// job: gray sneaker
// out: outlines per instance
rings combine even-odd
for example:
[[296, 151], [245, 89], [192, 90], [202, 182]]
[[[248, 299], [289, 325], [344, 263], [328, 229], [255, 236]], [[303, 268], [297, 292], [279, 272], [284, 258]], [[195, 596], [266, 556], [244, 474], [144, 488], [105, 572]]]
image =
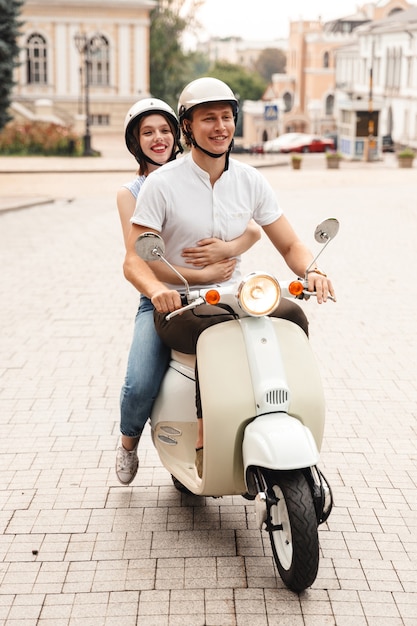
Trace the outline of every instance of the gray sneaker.
[[115, 468], [117, 477], [120, 483], [124, 485], [129, 485], [135, 477], [137, 472], [139, 463], [137, 453], [137, 445], [131, 452], [125, 449], [120, 441], [117, 449], [116, 458], [116, 464]]

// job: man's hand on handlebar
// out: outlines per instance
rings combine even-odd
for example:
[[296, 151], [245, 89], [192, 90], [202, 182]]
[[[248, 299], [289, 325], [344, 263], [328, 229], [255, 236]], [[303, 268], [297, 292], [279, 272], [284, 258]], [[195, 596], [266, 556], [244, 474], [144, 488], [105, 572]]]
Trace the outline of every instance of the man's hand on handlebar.
[[315, 292], [317, 298], [317, 302], [320, 304], [326, 302], [329, 298], [336, 301], [334, 290], [331, 282], [328, 278], [321, 273], [316, 273], [313, 271], [308, 273], [308, 291]]
[[165, 288], [158, 291], [151, 297], [151, 301], [155, 308], [159, 313], [168, 313], [176, 310], [182, 307], [181, 297], [178, 291]]

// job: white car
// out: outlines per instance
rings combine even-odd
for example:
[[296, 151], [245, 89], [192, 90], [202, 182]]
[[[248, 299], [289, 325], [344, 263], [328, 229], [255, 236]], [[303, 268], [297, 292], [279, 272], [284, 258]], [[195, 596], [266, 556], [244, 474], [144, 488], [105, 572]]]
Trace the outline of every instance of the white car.
[[279, 153], [284, 148], [290, 144], [294, 143], [297, 139], [302, 133], [291, 132], [283, 134], [274, 139], [266, 141], [264, 144], [264, 153], [272, 153], [274, 152]]

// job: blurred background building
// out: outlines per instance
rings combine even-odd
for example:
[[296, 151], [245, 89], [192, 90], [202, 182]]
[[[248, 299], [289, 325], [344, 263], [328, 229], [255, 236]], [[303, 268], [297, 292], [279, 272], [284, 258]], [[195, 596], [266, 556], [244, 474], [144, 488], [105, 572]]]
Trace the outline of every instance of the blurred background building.
[[21, 15], [23, 23], [18, 44], [21, 50], [19, 64], [15, 73], [16, 84], [13, 95], [12, 115], [16, 118], [39, 119], [72, 125], [76, 131], [83, 132], [87, 105], [90, 113], [90, 122], [98, 132], [120, 131], [128, 107], [138, 98], [149, 96], [149, 13], [156, 3], [152, 0], [26, 0]]
[[[367, 113], [378, 110], [379, 126], [373, 130], [381, 142], [381, 135], [390, 134], [397, 143], [417, 146], [417, 37], [416, 8], [405, 0], [390, 0], [381, 6], [381, 2], [364, 4], [355, 14], [326, 23], [319, 21], [295, 21], [290, 24], [286, 73], [274, 74], [261, 102], [245, 102], [243, 107], [244, 117], [244, 143], [250, 145], [268, 140], [287, 132], [302, 132], [327, 135], [351, 134], [357, 131], [369, 136]], [[349, 148], [349, 155], [360, 158], [365, 148], [363, 139], [357, 145]], [[346, 108], [347, 100], [356, 112], [364, 111], [361, 128], [357, 130], [358, 115], [348, 115]], [[270, 113], [272, 104], [278, 113], [272, 122]]]
[[[346, 157], [361, 158], [369, 148], [380, 151], [382, 135], [390, 135], [397, 144], [417, 147], [417, 7], [404, 0], [381, 0], [358, 7], [356, 14], [327, 22], [298, 20], [290, 23], [288, 40], [253, 42], [236, 37], [214, 38], [201, 44], [201, 49], [212, 62], [223, 61], [253, 70], [262, 51], [270, 49], [286, 55], [286, 71], [273, 75], [260, 101], [243, 101], [243, 145], [257, 145], [287, 132], [302, 132], [337, 136]], [[150, 95], [149, 56], [150, 11], [158, 4], [155, 0], [32, 0], [26, 0], [22, 12], [20, 65], [16, 68], [12, 112], [15, 117], [50, 120], [70, 125], [81, 134], [87, 119], [96, 132], [120, 132], [127, 108], [137, 99]]]

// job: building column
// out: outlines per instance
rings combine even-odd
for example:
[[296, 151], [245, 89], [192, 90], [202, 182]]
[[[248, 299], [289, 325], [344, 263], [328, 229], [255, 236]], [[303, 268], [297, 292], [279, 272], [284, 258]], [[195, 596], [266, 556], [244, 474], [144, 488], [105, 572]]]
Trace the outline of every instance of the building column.
[[130, 84], [131, 65], [130, 48], [130, 41], [131, 35], [130, 28], [127, 24], [119, 25], [117, 35], [118, 39], [117, 48], [117, 62], [115, 57], [114, 63], [118, 65], [118, 74], [119, 78], [118, 83], [118, 95], [127, 97], [131, 95]]
[[[149, 65], [147, 68], [143, 63], [137, 62], [134, 65], [133, 89], [136, 98], [149, 96]], [[134, 34], [134, 47], [133, 45], [135, 59], [145, 59], [149, 58], [148, 22], [135, 27]]]

